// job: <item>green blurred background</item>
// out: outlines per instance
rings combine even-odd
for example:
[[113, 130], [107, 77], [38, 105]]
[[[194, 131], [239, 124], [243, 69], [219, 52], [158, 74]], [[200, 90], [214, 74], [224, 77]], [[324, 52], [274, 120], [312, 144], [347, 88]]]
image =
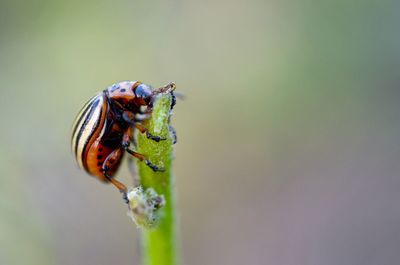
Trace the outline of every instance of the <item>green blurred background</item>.
[[[122, 80], [139, 80], [157, 87], [173, 80], [188, 99], [177, 104], [173, 121], [179, 137], [174, 168], [179, 202], [180, 232], [184, 264], [259, 264], [288, 265], [399, 264], [400, 258], [400, 162], [400, 64], [400, 1], [278, 1], [274, 0], [166, 1], [100, 1], [0, 0], [0, 118], [2, 122], [0, 133], [0, 264], [61, 264], [139, 264], [139, 232], [126, 215], [126, 207], [114, 187], [102, 184], [78, 169], [70, 152], [69, 141], [73, 119], [87, 99], [110, 84]], [[128, 170], [124, 164], [119, 176], [122, 181], [130, 183]]]

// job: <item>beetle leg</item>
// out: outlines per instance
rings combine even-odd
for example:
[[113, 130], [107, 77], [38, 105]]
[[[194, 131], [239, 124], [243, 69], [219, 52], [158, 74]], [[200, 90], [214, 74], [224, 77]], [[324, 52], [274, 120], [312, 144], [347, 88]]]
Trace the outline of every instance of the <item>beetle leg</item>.
[[103, 173], [107, 180], [111, 182], [114, 186], [118, 188], [122, 194], [123, 199], [128, 205], [129, 201], [127, 195], [127, 190], [126, 186], [112, 177], [110, 176], [104, 171]]
[[171, 111], [173, 109], [176, 103], [176, 97], [173, 91], [171, 93], [171, 107], [170, 105]]
[[155, 141], [158, 142], [162, 140], [166, 140], [167, 138], [165, 137], [155, 136], [149, 133], [147, 128], [145, 128], [142, 124], [138, 123], [135, 123], [134, 125], [136, 129], [137, 129], [142, 133], [146, 133], [146, 136], [147, 138]]
[[[155, 165], [148, 160], [145, 156], [130, 149], [129, 150], [130, 141], [130, 137], [132, 128], [130, 127], [127, 132], [123, 135], [122, 148], [134, 157], [138, 158], [141, 161], [145, 162], [146, 165], [150, 167], [153, 171], [157, 172], [158, 171], [164, 171], [164, 169]], [[134, 178], [134, 182], [136, 181]]]
[[132, 125], [134, 124], [135, 120], [135, 114], [133, 112], [129, 111], [124, 111], [122, 114], [122, 119], [126, 122]]
[[140, 113], [134, 114], [133, 112], [129, 111], [124, 111], [122, 114], [122, 119], [129, 124], [133, 125], [137, 122], [143, 121], [149, 119], [151, 116], [151, 112], [145, 113]]
[[165, 171], [165, 169], [161, 167], [157, 166], [152, 163], [142, 154], [136, 152], [126, 147], [125, 150], [134, 157], [135, 157], [141, 161], [142, 161], [148, 166], [155, 172], [161, 172]]
[[122, 138], [122, 144], [123, 148], [125, 146], [129, 146], [129, 144], [133, 138], [133, 128], [131, 127], [129, 127], [124, 134]]
[[[136, 148], [137, 144], [135, 137], [134, 139], [134, 134], [133, 127], [131, 127], [130, 126], [123, 137], [123, 141], [122, 143], [123, 147], [125, 145], [129, 146], [129, 143], [132, 143]], [[133, 126], [133, 124], [131, 125]]]
[[118, 189], [123, 195], [124, 200], [127, 202], [127, 189], [125, 185], [115, 179], [107, 173], [120, 156], [121, 154], [122, 149], [118, 149], [114, 151], [105, 159], [102, 166], [103, 172], [104, 177]]
[[150, 113], [145, 113], [143, 114], [136, 114], [135, 117], [135, 121], [138, 122], [146, 120], [150, 118], [151, 117]]
[[[126, 150], [129, 146], [131, 142], [136, 146], [136, 142], [134, 141], [133, 132], [133, 128], [131, 127], [130, 126], [123, 136], [122, 147], [122, 148]], [[139, 181], [138, 177], [132, 156], [128, 157], [128, 168], [131, 173], [131, 175], [133, 179], [133, 183], [135, 187], [139, 185]]]
[[176, 131], [174, 127], [170, 125], [168, 125], [169, 131], [172, 135], [172, 139], [173, 139], [172, 143], [175, 144], [177, 143], [177, 138]]
[[132, 125], [142, 133], [146, 133], [146, 137], [155, 141], [158, 142], [162, 140], [166, 140], [167, 138], [159, 136], [155, 136], [149, 133], [147, 128], [146, 128], [141, 124], [137, 122], [135, 122], [135, 116], [132, 112], [126, 111], [124, 111], [122, 115], [123, 119], [127, 122]]
[[129, 127], [125, 133], [124, 133], [121, 144], [123, 149], [125, 149], [129, 147], [131, 142], [132, 143], [136, 148], [137, 144], [134, 137], [133, 136], [133, 127]]

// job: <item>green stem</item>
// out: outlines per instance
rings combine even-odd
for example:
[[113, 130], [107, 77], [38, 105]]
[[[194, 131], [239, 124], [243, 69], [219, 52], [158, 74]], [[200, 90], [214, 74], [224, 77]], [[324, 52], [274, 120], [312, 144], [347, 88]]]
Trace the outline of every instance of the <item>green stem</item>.
[[158, 195], [164, 196], [165, 204], [157, 213], [158, 220], [154, 228], [142, 228], [142, 239], [143, 265], [177, 265], [177, 259], [176, 232], [175, 223], [176, 219], [175, 208], [175, 200], [171, 164], [173, 156], [173, 149], [171, 136], [169, 132], [169, 120], [171, 101], [171, 97], [169, 93], [158, 96], [154, 104], [151, 118], [144, 124], [151, 134], [157, 136], [168, 138], [159, 142], [149, 139], [144, 134], [138, 134], [137, 140], [138, 146], [138, 152], [147, 156], [152, 163], [165, 169], [163, 172], [155, 172], [142, 162], [138, 162], [138, 171], [140, 178], [140, 184], [145, 189], [153, 188]]

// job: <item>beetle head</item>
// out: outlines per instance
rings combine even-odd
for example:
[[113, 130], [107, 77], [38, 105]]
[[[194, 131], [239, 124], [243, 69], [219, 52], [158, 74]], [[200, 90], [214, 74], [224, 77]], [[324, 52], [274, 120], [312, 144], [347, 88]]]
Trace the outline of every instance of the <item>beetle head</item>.
[[107, 88], [106, 92], [109, 98], [121, 108], [124, 110], [130, 110], [128, 111], [138, 112], [141, 106], [148, 106], [151, 104], [152, 94], [152, 88], [149, 86], [138, 81], [124, 81], [115, 84]]
[[159, 89], [154, 89], [150, 86], [139, 81], [124, 81], [115, 84], [109, 87], [105, 90], [108, 96], [111, 100], [117, 104], [124, 110], [128, 110], [136, 113], [141, 112], [142, 107], [147, 107], [151, 108], [154, 99], [156, 95], [164, 93], [170, 93], [175, 90], [176, 85], [172, 82], [163, 87], [157, 88]]
[[142, 83], [137, 86], [133, 88], [133, 89], [135, 96], [135, 104], [139, 106], [147, 106], [151, 104], [153, 97], [153, 90], [151, 86]]

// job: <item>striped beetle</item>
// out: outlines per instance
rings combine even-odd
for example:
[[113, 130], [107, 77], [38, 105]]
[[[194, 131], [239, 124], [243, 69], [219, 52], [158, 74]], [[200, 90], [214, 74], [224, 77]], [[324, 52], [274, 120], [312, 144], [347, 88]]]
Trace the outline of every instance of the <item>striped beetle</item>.
[[128, 147], [133, 140], [133, 128], [137, 128], [140, 133], [145, 133], [148, 138], [157, 142], [166, 139], [158, 136], [151, 135], [147, 130], [140, 122], [147, 118], [151, 112], [153, 100], [157, 94], [164, 93], [171, 93], [173, 97], [172, 108], [175, 102], [175, 97], [173, 94], [175, 87], [175, 83], [170, 83], [163, 87], [155, 89], [138, 81], [125, 81], [113, 85], [94, 96], [86, 103], [77, 116], [73, 128], [71, 141], [72, 151], [80, 168], [85, 170], [86, 172], [102, 181], [112, 183], [124, 196], [125, 201], [127, 189], [125, 185], [114, 179], [114, 175], [118, 168], [125, 151], [144, 162], [155, 171], [162, 171], [163, 169], [153, 164], [143, 155], [134, 151]]

